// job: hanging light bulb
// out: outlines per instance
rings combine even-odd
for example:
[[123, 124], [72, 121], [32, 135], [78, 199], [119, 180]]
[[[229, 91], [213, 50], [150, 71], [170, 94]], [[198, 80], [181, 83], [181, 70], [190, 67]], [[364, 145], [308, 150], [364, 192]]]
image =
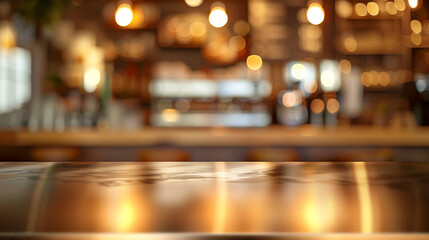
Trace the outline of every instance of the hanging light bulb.
[[322, 23], [324, 19], [325, 15], [324, 9], [323, 8], [321, 4], [317, 3], [311, 3], [308, 8], [307, 11], [307, 18], [310, 23], [314, 25], [318, 25]]
[[185, 0], [185, 2], [188, 6], [192, 7], [196, 7], [200, 6], [203, 2], [203, 0]]
[[133, 18], [133, 13], [132, 9], [131, 4], [127, 2], [122, 2], [124, 3], [119, 4], [115, 14], [115, 20], [118, 25], [123, 27], [128, 26], [131, 22]]
[[418, 0], [408, 0], [409, 6], [413, 9], [417, 8], [418, 4]]
[[209, 15], [209, 23], [213, 26], [217, 28], [221, 28], [221, 27], [225, 26], [228, 21], [228, 16], [225, 9], [224, 5], [221, 3], [216, 2], [216, 3], [213, 4], [212, 7], [211, 11]]

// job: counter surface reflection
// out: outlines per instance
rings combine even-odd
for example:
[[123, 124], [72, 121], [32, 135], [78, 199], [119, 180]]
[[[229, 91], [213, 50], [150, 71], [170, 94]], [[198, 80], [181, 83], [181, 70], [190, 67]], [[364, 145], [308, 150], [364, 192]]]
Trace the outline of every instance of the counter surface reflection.
[[292, 233], [429, 233], [429, 165], [422, 163], [304, 163], [220, 163], [199, 162], [185, 163], [164, 162], [160, 163], [0, 163], [0, 236], [15, 233], [25, 234], [60, 233], [191, 233], [204, 234], [211, 233], [240, 234], [257, 233], [279, 234]]

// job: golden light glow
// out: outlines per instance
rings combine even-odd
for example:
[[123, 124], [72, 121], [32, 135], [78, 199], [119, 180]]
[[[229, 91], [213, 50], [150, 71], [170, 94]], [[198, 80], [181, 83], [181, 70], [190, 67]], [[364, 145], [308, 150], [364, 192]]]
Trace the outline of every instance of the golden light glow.
[[333, 72], [331, 71], [323, 71], [321, 74], [321, 84], [326, 87], [329, 88], [333, 86], [334, 86], [335, 82], [335, 76]]
[[351, 16], [353, 12], [353, 7], [349, 1], [340, 0], [335, 2], [335, 7], [337, 15], [343, 18], [347, 18]]
[[324, 102], [320, 99], [315, 99], [311, 102], [311, 106], [310, 107], [312, 112], [318, 114], [322, 113], [324, 109]]
[[368, 72], [363, 72], [361, 75], [361, 80], [362, 84], [366, 87], [369, 87], [371, 85], [372, 81], [372, 75]]
[[246, 62], [249, 69], [253, 70], [257, 70], [261, 68], [263, 63], [262, 58], [260, 56], [256, 55], [249, 55]]
[[422, 25], [420, 21], [416, 20], [412, 20], [410, 23], [410, 27], [413, 32], [416, 33], [420, 33], [422, 30]]
[[377, 3], [373, 2], [368, 2], [367, 5], [367, 9], [368, 13], [372, 16], [377, 16], [379, 13], [379, 5], [378, 7]]
[[234, 30], [235, 34], [242, 36], [244, 36], [248, 35], [250, 28], [249, 24], [246, 21], [240, 20], [234, 24]]
[[299, 100], [294, 92], [286, 92], [282, 97], [282, 102], [285, 107], [291, 107], [296, 105], [299, 104]]
[[116, 216], [117, 220], [117, 227], [120, 232], [128, 232], [136, 222], [137, 217], [136, 214], [135, 203], [134, 203], [129, 199], [123, 199], [119, 206], [120, 210], [119, 208], [118, 215]]
[[386, 9], [387, 13], [390, 13], [388, 14], [393, 15], [397, 14], [397, 9], [394, 3], [389, 1], [389, 2], [386, 3]]
[[376, 71], [370, 71], [371, 76], [370, 81], [371, 79], [371, 85], [374, 85], [375, 86], [379, 84], [379, 73]]
[[83, 86], [85, 91], [90, 93], [95, 91], [97, 87], [101, 80], [101, 76], [100, 71], [96, 68], [90, 68], [85, 71], [84, 74]]
[[314, 25], [318, 25], [322, 23], [325, 17], [325, 13], [323, 8], [320, 4], [316, 3], [311, 3], [308, 8], [307, 11], [306, 15], [309, 22]]
[[225, 177], [226, 179], [226, 168], [225, 163], [221, 162], [217, 162], [215, 165], [216, 175], [216, 200], [214, 209], [215, 209], [213, 232], [217, 233], [221, 233], [225, 232], [225, 223], [227, 211], [227, 187]]
[[305, 92], [309, 93], [310, 94], [314, 93], [315, 91], [316, 93], [317, 87], [318, 86], [316, 81], [314, 80], [309, 80], [309, 79], [304, 82], [304, 88]]
[[240, 51], [244, 49], [246, 45], [246, 42], [244, 38], [240, 36], [232, 36], [229, 41], [229, 45], [231, 49], [231, 50], [236, 51]]
[[355, 176], [357, 185], [360, 205], [361, 223], [361, 232], [365, 233], [369, 233], [373, 232], [373, 225], [372, 206], [370, 192], [369, 188], [369, 184], [366, 167], [364, 162], [355, 162], [354, 165]]
[[413, 9], [417, 8], [418, 4], [418, 0], [408, 0], [408, 2], [409, 6]]
[[14, 29], [11, 23], [6, 21], [2, 21], [4, 22], [0, 22], [0, 47], [3, 48], [7, 49], [12, 48], [16, 46], [16, 34]]
[[196, 7], [200, 6], [203, 2], [203, 0], [185, 0], [185, 2], [188, 6], [192, 7]]
[[355, 52], [357, 49], [357, 42], [355, 38], [353, 37], [347, 37], [344, 41], [344, 45], [345, 49], [349, 52]]
[[211, 25], [217, 28], [221, 28], [221, 27], [225, 26], [228, 21], [228, 16], [224, 8], [220, 7], [214, 7], [211, 11], [209, 15], [209, 21]]
[[406, 4], [405, 4], [404, 0], [394, 0], [394, 2], [395, 6], [398, 11], [404, 11], [405, 9]]
[[337, 113], [340, 107], [338, 100], [334, 99], [329, 99], [327, 102], [326, 107], [328, 112], [332, 114]]
[[411, 36], [411, 40], [412, 44], [416, 45], [420, 45], [422, 42], [422, 38], [420, 34], [412, 33]]
[[190, 32], [192, 36], [196, 37], [200, 37], [200, 38], [205, 36], [207, 32], [207, 28], [205, 24], [203, 22], [197, 21], [195, 22], [193, 22], [190, 26]]
[[355, 6], [355, 12], [358, 16], [362, 17], [367, 15], [367, 8], [365, 4], [363, 3], [357, 3]]
[[346, 59], [342, 59], [340, 62], [340, 69], [342, 73], [347, 74], [351, 72], [351, 65], [350, 61]]
[[306, 72], [306, 69], [304, 65], [300, 63], [297, 63], [293, 65], [291, 69], [291, 73], [294, 78], [299, 80], [303, 80], [305, 76]]
[[133, 18], [133, 12], [131, 6], [128, 4], [122, 4], [118, 6], [118, 7], [115, 14], [115, 20], [118, 25], [123, 27], [128, 26], [131, 22]]
[[390, 81], [390, 75], [386, 72], [381, 72], [379, 75], [379, 82], [382, 86], [386, 86], [389, 85]]
[[164, 109], [162, 112], [162, 117], [163, 121], [172, 123], [173, 122], [177, 122], [179, 119], [179, 112], [175, 109]]

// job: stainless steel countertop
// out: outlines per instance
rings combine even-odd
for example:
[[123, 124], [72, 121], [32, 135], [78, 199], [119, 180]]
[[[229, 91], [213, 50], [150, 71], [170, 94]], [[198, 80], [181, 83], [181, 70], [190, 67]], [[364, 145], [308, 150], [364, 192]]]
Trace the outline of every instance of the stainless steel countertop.
[[181, 239], [213, 239], [228, 233], [230, 238], [263, 239], [325, 239], [327, 233], [333, 239], [356, 239], [357, 234], [366, 234], [364, 239], [394, 239], [407, 233], [415, 239], [429, 239], [429, 163], [304, 163], [247, 163], [243, 162], [229, 163], [192, 162], [182, 163], [76, 163], [0, 163], [0, 237], [43, 239], [53, 239], [74, 237], [88, 239], [128, 239], [144, 235], [150, 239]]

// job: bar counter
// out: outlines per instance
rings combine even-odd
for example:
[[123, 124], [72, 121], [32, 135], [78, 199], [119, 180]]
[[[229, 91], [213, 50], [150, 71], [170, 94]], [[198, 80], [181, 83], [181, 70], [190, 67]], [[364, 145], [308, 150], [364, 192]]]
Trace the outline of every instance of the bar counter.
[[85, 147], [104, 146], [139, 146], [163, 144], [168, 144], [180, 146], [284, 146], [390, 146], [429, 147], [429, 127], [423, 127], [404, 129], [397, 129], [382, 127], [363, 127], [321, 128], [308, 125], [294, 128], [275, 125], [264, 128], [227, 128], [223, 127], [203, 128], [159, 128], [149, 127], [138, 130], [128, 130], [107, 131], [89, 130], [58, 132], [31, 132], [27, 131], [7, 132], [0, 132], [0, 146], [81, 146]]
[[347, 239], [429, 239], [429, 165], [421, 163], [326, 163], [322, 162], [304, 163], [226, 163], [222, 162], [208, 163], [55, 163], [0, 163], [0, 239]]

